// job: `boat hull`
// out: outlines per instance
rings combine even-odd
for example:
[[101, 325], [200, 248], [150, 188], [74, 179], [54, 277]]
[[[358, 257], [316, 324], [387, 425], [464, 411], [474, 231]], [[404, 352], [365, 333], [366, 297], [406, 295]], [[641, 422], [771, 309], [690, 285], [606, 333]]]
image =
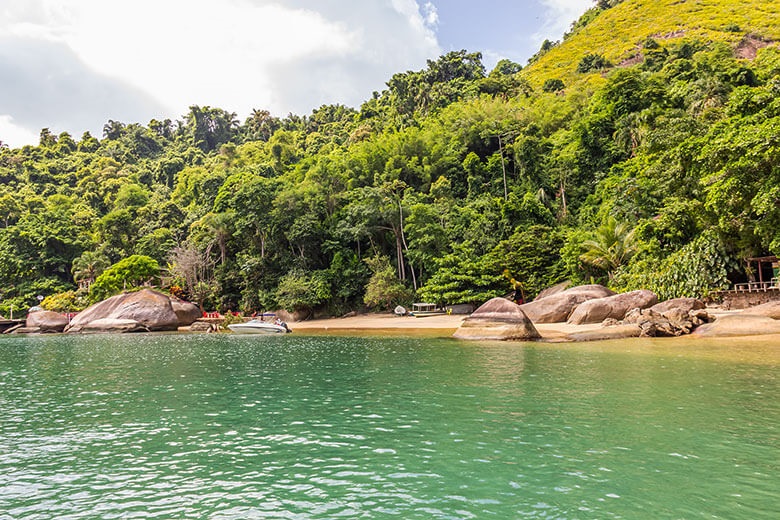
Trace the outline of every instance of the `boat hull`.
[[248, 334], [271, 335], [278, 334], [283, 334], [287, 332], [287, 329], [281, 326], [269, 323], [246, 322], [248, 323], [237, 323], [228, 325], [228, 327], [233, 333]]

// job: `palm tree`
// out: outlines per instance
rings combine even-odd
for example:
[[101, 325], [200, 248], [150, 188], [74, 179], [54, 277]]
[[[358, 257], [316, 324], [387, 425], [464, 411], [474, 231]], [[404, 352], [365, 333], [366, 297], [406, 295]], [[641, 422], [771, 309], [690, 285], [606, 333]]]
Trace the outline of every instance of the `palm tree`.
[[220, 251], [220, 260], [223, 265], [226, 261], [227, 247], [227, 241], [233, 236], [235, 213], [230, 211], [219, 213], [207, 213], [199, 222], [213, 238], [207, 248], [207, 255], [211, 253], [212, 246], [217, 245]]
[[88, 289], [98, 276], [108, 267], [109, 263], [108, 259], [100, 253], [95, 251], [85, 251], [82, 255], [73, 261], [71, 271], [76, 282]]
[[585, 251], [579, 258], [582, 262], [607, 272], [610, 281], [614, 279], [615, 271], [621, 266], [627, 263], [637, 250], [637, 246], [634, 229], [630, 229], [627, 222], [618, 222], [615, 218], [610, 216], [604, 222], [601, 226], [594, 231], [594, 238], [583, 242], [582, 246]]

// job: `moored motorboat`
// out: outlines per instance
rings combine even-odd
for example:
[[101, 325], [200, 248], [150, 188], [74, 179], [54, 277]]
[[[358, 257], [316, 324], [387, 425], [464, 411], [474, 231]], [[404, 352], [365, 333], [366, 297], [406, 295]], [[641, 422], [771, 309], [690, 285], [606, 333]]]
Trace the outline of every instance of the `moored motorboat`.
[[244, 323], [236, 323], [228, 325], [228, 327], [232, 332], [246, 334], [264, 334], [268, 335], [273, 334], [283, 334], [291, 331], [284, 322], [274, 323], [264, 321], [260, 319], [255, 319]]

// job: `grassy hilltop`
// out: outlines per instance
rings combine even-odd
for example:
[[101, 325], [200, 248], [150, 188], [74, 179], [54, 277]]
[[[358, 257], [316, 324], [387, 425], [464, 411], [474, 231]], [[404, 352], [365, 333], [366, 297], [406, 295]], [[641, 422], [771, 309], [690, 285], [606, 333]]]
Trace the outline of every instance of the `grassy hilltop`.
[[747, 36], [770, 42], [780, 40], [780, 1], [774, 0], [626, 0], [604, 11], [594, 7], [584, 14], [561, 44], [552, 48], [524, 71], [524, 75], [534, 88], [540, 88], [545, 81], [552, 78], [560, 78], [568, 85], [578, 85], [584, 82], [602, 83], [596, 78], [577, 76], [576, 69], [582, 57], [591, 53], [601, 54], [611, 63], [617, 65], [635, 63], [643, 58], [643, 44], [649, 37], [669, 45], [684, 40], [695, 40], [725, 43], [736, 49]]

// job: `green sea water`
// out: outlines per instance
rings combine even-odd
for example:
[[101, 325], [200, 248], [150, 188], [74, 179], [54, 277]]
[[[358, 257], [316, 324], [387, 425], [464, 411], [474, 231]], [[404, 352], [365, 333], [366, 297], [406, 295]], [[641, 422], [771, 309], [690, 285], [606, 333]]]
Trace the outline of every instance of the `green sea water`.
[[97, 518], [248, 518], [613, 519], [779, 518], [780, 505], [780, 345], [773, 342], [632, 341], [573, 345], [469, 343], [446, 339], [304, 336], [266, 337], [225, 335], [167, 335], [0, 337], [0, 519]]

